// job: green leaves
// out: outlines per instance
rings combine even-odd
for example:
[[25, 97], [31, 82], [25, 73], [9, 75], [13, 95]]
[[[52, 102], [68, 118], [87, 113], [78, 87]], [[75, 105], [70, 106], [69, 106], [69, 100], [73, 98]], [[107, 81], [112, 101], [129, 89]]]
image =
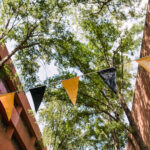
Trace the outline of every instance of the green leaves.
[[[57, 81], [73, 77], [68, 72], [68, 71], [75, 75], [75, 71], [70, 71], [71, 69], [86, 73], [107, 68], [111, 66], [116, 66], [117, 70], [117, 83], [120, 90], [123, 94], [126, 103], [132, 99], [133, 94], [131, 82], [132, 76], [124, 67], [124, 62], [130, 61], [130, 57], [127, 55], [134, 53], [138, 47], [140, 40], [137, 36], [142, 30], [141, 25], [139, 26], [134, 24], [131, 28], [122, 27], [124, 21], [128, 19], [130, 15], [121, 10], [123, 7], [127, 7], [132, 4], [131, 1], [112, 1], [103, 9], [98, 13], [92, 14], [94, 8], [84, 6], [90, 5], [90, 2], [78, 1], [80, 2], [73, 7], [78, 7], [80, 15], [75, 15], [82, 17], [75, 20], [79, 21], [79, 24], [84, 34], [81, 36], [85, 38], [86, 42], [82, 42], [76, 39], [76, 33], [70, 33], [54, 40], [56, 49], [54, 57], [60, 70], [59, 75], [48, 81]], [[121, 150], [125, 145], [127, 137], [126, 136], [128, 128], [128, 125], [124, 119], [124, 111], [117, 96], [113, 94], [99, 77], [96, 73], [82, 77], [79, 85], [79, 89], [77, 101], [77, 112], [75, 113], [71, 112], [73, 117], [71, 122], [66, 123], [64, 131], [70, 136], [70, 128], [74, 127], [74, 132], [77, 131], [77, 126], [84, 134], [81, 142], [79, 136], [80, 132], [76, 134], [72, 133], [71, 138], [73, 142], [73, 135], [77, 139], [78, 143], [76, 142], [74, 146], [78, 146], [82, 149], [84, 147], [91, 147], [94, 149], [114, 149], [117, 145]], [[59, 100], [68, 105], [67, 108], [72, 110], [70, 102], [63, 89], [55, 84], [50, 82], [50, 87], [56, 88], [49, 91], [47, 95], [51, 96], [51, 99], [55, 101]], [[102, 3], [94, 0], [93, 5], [97, 5], [101, 8]], [[70, 117], [66, 115], [65, 117], [69, 122]], [[82, 8], [79, 6], [82, 2]], [[94, 12], [98, 8], [95, 7]], [[110, 13], [111, 10], [111, 16], [108, 17]], [[49, 102], [49, 101], [46, 97], [46, 101]], [[107, 7], [111, 8], [109, 11]], [[70, 144], [70, 139], [68, 139], [68, 140]]]
[[[113, 94], [111, 90], [104, 83], [97, 74], [93, 74], [82, 77], [79, 86], [79, 91], [77, 101], [77, 106], [73, 108], [64, 90], [57, 81], [69, 78], [76, 76], [79, 72], [84, 74], [90, 72], [108, 68], [112, 66], [117, 67], [117, 84], [119, 89], [122, 93], [126, 102], [131, 101], [133, 94], [131, 82], [132, 80], [132, 74], [125, 69], [123, 63], [130, 61], [130, 55], [134, 55], [140, 44], [141, 40], [140, 34], [143, 29], [143, 25], [137, 21], [143, 15], [136, 14], [138, 2], [129, 0], [105, 0], [101, 1], [97, 0], [90, 1], [76, 0], [63, 1], [53, 0], [40, 0], [28, 1], [16, 0], [12, 2], [11, 0], [0, 1], [1, 12], [0, 21], [0, 41], [3, 46], [9, 40], [13, 40], [15, 44], [14, 50], [17, 49], [13, 55], [16, 54], [16, 63], [21, 73], [21, 80], [23, 81], [25, 88], [42, 83], [37, 75], [40, 68], [41, 61], [45, 64], [50, 64], [54, 59], [59, 70], [59, 75], [50, 78], [44, 82], [48, 86], [44, 101], [44, 109], [41, 110], [40, 115], [41, 123], [43, 123], [43, 132], [45, 144], [50, 148], [63, 150], [66, 149], [82, 149], [86, 148], [97, 149], [114, 149], [116, 145], [121, 149], [125, 144], [128, 126], [124, 120], [124, 111], [117, 96]], [[127, 21], [132, 23], [133, 19], [137, 19], [135, 24], [129, 27]], [[5, 69], [6, 74], [9, 71]]]

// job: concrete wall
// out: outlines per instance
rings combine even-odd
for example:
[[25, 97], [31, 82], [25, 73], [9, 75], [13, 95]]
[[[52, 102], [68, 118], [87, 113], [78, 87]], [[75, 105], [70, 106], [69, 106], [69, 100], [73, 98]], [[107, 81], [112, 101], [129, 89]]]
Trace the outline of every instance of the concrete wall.
[[[133, 115], [138, 125], [141, 132], [143, 138], [145, 142], [148, 146], [149, 150], [150, 150], [150, 73], [148, 72], [143, 68], [139, 66], [138, 71], [136, 82], [136, 86], [133, 103], [132, 112]], [[145, 25], [143, 38], [140, 57], [150, 56], [150, 0], [149, 0], [148, 4], [146, 20]], [[134, 150], [134, 149], [138, 150], [139, 148], [135, 142], [133, 138], [132, 139], [132, 140], [136, 145], [135, 149], [129, 141], [126, 147], [126, 150]]]

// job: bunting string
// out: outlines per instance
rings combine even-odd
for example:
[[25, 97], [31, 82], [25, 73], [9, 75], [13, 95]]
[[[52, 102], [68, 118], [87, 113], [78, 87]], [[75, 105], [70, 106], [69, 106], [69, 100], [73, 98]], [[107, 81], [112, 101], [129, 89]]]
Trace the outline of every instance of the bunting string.
[[[150, 73], [150, 56], [146, 56], [139, 59], [132, 60], [132, 61], [116, 65], [110, 68], [105, 69], [97, 71], [90, 72], [79, 76], [68, 79], [51, 82], [51, 84], [57, 83], [61, 82], [73, 104], [75, 107], [76, 102], [78, 89], [79, 77], [90, 75], [96, 73], [100, 74], [99, 75], [108, 86], [115, 94], [117, 93], [116, 88], [116, 67], [118, 67], [121, 65], [123, 65], [131, 63], [135, 61], [137, 62]], [[46, 86], [47, 85], [43, 85], [33, 88], [31, 88], [27, 91], [24, 90], [16, 91], [0, 95], [0, 101], [2, 104], [4, 108], [7, 115], [8, 121], [9, 119], [10, 121], [13, 108], [14, 102], [14, 97], [15, 93], [26, 92], [30, 91], [34, 104], [36, 112], [37, 112], [39, 107], [41, 103], [45, 92]]]
[[[120, 64], [113, 66], [111, 66], [116, 68], [122, 65], [129, 64], [140, 59], [146, 58], [150, 57], [150, 56], [145, 56], [147, 57], [143, 57], [138, 59], [131, 60], [130, 62], [126, 62], [122, 64]], [[80, 77], [87, 76], [92, 74], [96, 74], [99, 70], [98, 71], [94, 71], [77, 76]], [[25, 93], [30, 91], [31, 90], [30, 89], [34, 89], [34, 88], [30, 88], [29, 90], [25, 90], [27, 91], [23, 90], [17, 91], [19, 90], [12, 92], [9, 93], [16, 93], [25, 92]], [[57, 81], [56, 81], [53, 82], [52, 80], [51, 84], [59, 83], [63, 81], [63, 80], [59, 80]], [[45, 85], [41, 85], [36, 87], [35, 88], [39, 88], [45, 86], [47, 85]], [[103, 69], [100, 71], [105, 70], [109, 68], [107, 68]], [[73, 76], [72, 78], [68, 78], [70, 79], [74, 78]], [[66, 80], [68, 79], [63, 79]], [[4, 94], [0, 94], [1, 95], [2, 95]], [[48, 80], [48, 77], [47, 78]]]

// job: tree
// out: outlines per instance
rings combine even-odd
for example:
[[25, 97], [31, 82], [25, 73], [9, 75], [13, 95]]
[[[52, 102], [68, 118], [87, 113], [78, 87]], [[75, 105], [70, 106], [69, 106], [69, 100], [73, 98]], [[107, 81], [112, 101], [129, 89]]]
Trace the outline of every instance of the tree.
[[[141, 149], [146, 149], [145, 145], [130, 111], [127, 104], [132, 98], [132, 91], [130, 82], [131, 76], [124, 68], [123, 62], [130, 61], [128, 54], [133, 54], [136, 48], [138, 48], [140, 40], [135, 38], [135, 35], [141, 32], [143, 26], [134, 25], [131, 29], [126, 28], [122, 33], [122, 26], [128, 19], [141, 17], [135, 13], [137, 3], [133, 1], [115, 0], [107, 0], [101, 1], [97, 0], [89, 1], [77, 0], [71, 1], [45, 0], [27, 1], [16, 0], [14, 1], [7, 0], [3, 1], [0, 1], [1, 9], [1, 16], [0, 20], [1, 24], [1, 30], [0, 41], [3, 46], [8, 40], [14, 40], [16, 44], [15, 48], [8, 56], [1, 60], [0, 66], [3, 66], [8, 59], [17, 53], [16, 58], [22, 74], [26, 87], [30, 87], [32, 84], [36, 84], [38, 81], [36, 74], [39, 68], [38, 60], [41, 59], [47, 63], [50, 63], [52, 59], [55, 59], [60, 69], [60, 75], [50, 79], [48, 86], [52, 88], [59, 87], [55, 84], [51, 85], [51, 81], [56, 81], [72, 77], [71, 73], [68, 73], [70, 68], [77, 70], [83, 73], [95, 71], [113, 66], [117, 66], [117, 86], [118, 84], [117, 95], [114, 95], [103, 83], [96, 74], [85, 76], [80, 83], [78, 99], [78, 114], [76, 118], [79, 118], [79, 125], [87, 125], [81, 129], [87, 134], [83, 138], [82, 145], [79, 140], [75, 144], [80, 146], [81, 150], [85, 146], [91, 146], [95, 148], [112, 149], [113, 144], [116, 150], [124, 146], [126, 138], [130, 132], [134, 137]], [[48, 97], [67, 102], [68, 98], [65, 96], [65, 92], [61, 88], [61, 92], [56, 90], [47, 91]], [[76, 17], [76, 26], [79, 26], [83, 32], [82, 37], [80, 33], [79, 39], [83, 38], [83, 40], [79, 41], [76, 33], [72, 32], [72, 27], [73, 21], [70, 21], [69, 16]], [[47, 107], [43, 115], [49, 118], [46, 113], [49, 106], [48, 104], [51, 99], [45, 97], [45, 106]], [[124, 120], [124, 111], [129, 121], [129, 127]], [[76, 122], [69, 128], [77, 129]], [[69, 118], [66, 113], [65, 116], [68, 120], [65, 122], [65, 126], [69, 122]], [[70, 105], [66, 108], [70, 111]], [[60, 127], [64, 127], [63, 122]], [[62, 123], [64, 120], [59, 118]], [[123, 11], [125, 7], [127, 11]], [[77, 13], [73, 12], [77, 9]], [[72, 75], [76, 75], [73, 71]], [[45, 122], [49, 122], [46, 118]], [[57, 114], [55, 119], [58, 119]], [[69, 138], [67, 142], [71, 141]]]
[[47, 148], [50, 149], [58, 150], [67, 149], [80, 149], [86, 142], [83, 137], [84, 135], [84, 131], [83, 134], [81, 128], [85, 129], [85, 127], [79, 127], [79, 123], [81, 125], [77, 120], [78, 120], [77, 110], [73, 108], [69, 103], [69, 105], [65, 102], [58, 100], [54, 99], [47, 103], [47, 108], [40, 111], [40, 118], [41, 122], [44, 127], [43, 134], [43, 138], [46, 145], [47, 143]]
[[[40, 57], [44, 56], [42, 55], [46, 55], [45, 56], [48, 61], [51, 57], [51, 50], [52, 46], [50, 45], [54, 44], [54, 42], [52, 37], [58, 34], [58, 30], [62, 29], [60, 21], [63, 15], [66, 6], [70, 4], [71, 2], [60, 1], [54, 0], [46, 0], [48, 1], [40, 0], [32, 1], [26, 0], [24, 1], [20, 0], [16, 0], [12, 2], [11, 0], [2, 0], [0, 1], [1, 11], [1, 15], [0, 20], [1, 24], [0, 31], [0, 39], [1, 45], [4, 45], [8, 40], [12, 40], [15, 42], [15, 46], [11, 53], [0, 61], [0, 66], [4, 65], [5, 62], [18, 51], [22, 51], [24, 49], [28, 49], [28, 51], [32, 51], [33, 54], [34, 52], [34, 57], [35, 57], [39, 56], [38, 54], [40, 53]], [[50, 47], [47, 46], [49, 45]]]
[[[117, 95], [114, 95], [103, 82], [99, 79], [97, 74], [93, 74], [85, 76], [80, 82], [78, 100], [77, 105], [79, 113], [78, 114], [81, 118], [85, 125], [88, 121], [87, 120], [93, 119], [90, 123], [90, 125], [87, 130], [85, 126], [86, 134], [92, 142], [95, 149], [101, 148], [102, 149], [119, 149], [123, 148], [125, 143], [125, 139], [130, 138], [128, 133], [132, 134], [135, 139], [141, 150], [144, 149], [148, 149], [142, 138], [135, 121], [128, 106], [128, 102], [132, 100], [133, 91], [131, 85], [131, 74], [125, 70], [124, 62], [129, 62], [130, 60], [129, 54], [133, 54], [138, 47], [140, 43], [141, 39], [135, 37], [143, 30], [143, 26], [134, 24], [130, 29], [124, 29], [124, 32], [122, 32], [122, 26], [124, 22], [129, 16], [129, 15], [122, 12], [123, 2], [116, 5], [119, 1], [107, 1], [104, 3], [97, 1], [93, 1], [93, 3], [80, 1], [80, 5], [78, 3], [78, 7], [82, 4], [81, 10], [82, 14], [80, 17], [79, 24], [82, 28], [84, 32], [84, 39], [88, 42], [81, 42], [77, 40], [73, 37], [68, 38], [65, 42], [57, 41], [58, 43], [56, 45], [57, 50], [55, 55], [55, 59], [59, 65], [59, 67], [64, 71], [60, 71], [60, 76], [54, 79], [50, 79], [49, 83], [53, 84], [52, 82], [72, 77], [68, 72], [69, 67], [75, 70], [78, 70], [84, 74], [90, 72], [100, 70], [106, 68], [113, 67], [111, 66], [117, 67]], [[55, 93], [50, 95], [62, 100], [62, 101], [66, 100], [62, 94]], [[124, 112], [128, 119], [129, 125], [125, 122], [124, 117]], [[133, 12], [131, 13], [129, 8], [130, 16], [137, 17]], [[88, 5], [96, 4], [98, 8], [93, 7]], [[133, 4], [129, 0], [126, 4]], [[86, 116], [89, 119], [82, 119]], [[76, 75], [75, 71], [71, 73]], [[54, 87], [58, 87], [55, 84]]]
[[65, 15], [66, 7], [72, 3], [72, 1], [44, 0], [38, 0], [32, 1], [26, 0], [24, 1], [20, 0], [16, 0], [12, 2], [11, 0], [0, 0], [1, 13], [0, 20], [1, 24], [0, 29], [0, 42], [3, 49], [8, 41], [11, 41], [15, 44], [12, 50], [6, 58], [1, 59], [0, 64], [1, 69], [9, 68], [7, 66], [3, 67], [9, 59], [15, 54], [19, 64], [23, 64], [19, 66], [23, 76], [25, 77], [25, 83], [29, 83], [26, 85], [28, 86], [39, 81], [35, 76], [36, 76], [35, 72], [38, 72], [39, 67], [40, 67], [38, 62], [40, 58], [44, 62], [49, 63], [53, 57], [53, 52], [57, 39], [64, 40], [68, 33], [65, 28], [64, 24], [62, 22], [62, 17]]

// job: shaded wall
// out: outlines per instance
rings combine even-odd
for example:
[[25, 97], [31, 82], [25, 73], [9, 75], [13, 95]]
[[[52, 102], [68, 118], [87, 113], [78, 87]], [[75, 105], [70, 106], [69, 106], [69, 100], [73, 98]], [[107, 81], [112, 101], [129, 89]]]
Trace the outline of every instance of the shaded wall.
[[[36, 121], [32, 116], [32, 115], [28, 113], [28, 109], [29, 111], [31, 109], [26, 96], [23, 92], [21, 92], [15, 94], [15, 103], [10, 121], [7, 120], [7, 117], [4, 109], [1, 103], [0, 104], [0, 150], [44, 150], [38, 141], [41, 140], [41, 134], [38, 125], [37, 126]], [[4, 79], [0, 79], [0, 94], [16, 91], [17, 90], [13, 82], [6, 76]], [[3, 58], [8, 55], [8, 52], [6, 48], [6, 46], [3, 50], [1, 46], [0, 49], [0, 58]], [[12, 71], [14, 75], [16, 72], [14, 67], [12, 65]], [[21, 84], [19, 80], [18, 78], [18, 84]], [[6, 62], [9, 63], [9, 62], [10, 61]], [[0, 71], [2, 71], [1, 68]]]
[[[132, 109], [132, 113], [137, 123], [143, 138], [145, 143], [148, 145], [148, 149], [150, 150], [150, 73], [149, 73], [143, 68], [139, 66], [138, 71], [136, 82], [136, 86], [134, 96], [133, 104]], [[140, 57], [150, 56], [150, 0], [149, 0], [148, 4], [146, 20], [145, 22], [144, 33], [142, 43], [141, 52]], [[126, 150], [132, 150], [136, 149], [137, 150], [139, 149], [136, 143], [136, 148], [133, 148], [131, 142], [128, 142], [127, 147], [126, 145]], [[135, 142], [133, 138], [132, 139], [133, 143]]]

